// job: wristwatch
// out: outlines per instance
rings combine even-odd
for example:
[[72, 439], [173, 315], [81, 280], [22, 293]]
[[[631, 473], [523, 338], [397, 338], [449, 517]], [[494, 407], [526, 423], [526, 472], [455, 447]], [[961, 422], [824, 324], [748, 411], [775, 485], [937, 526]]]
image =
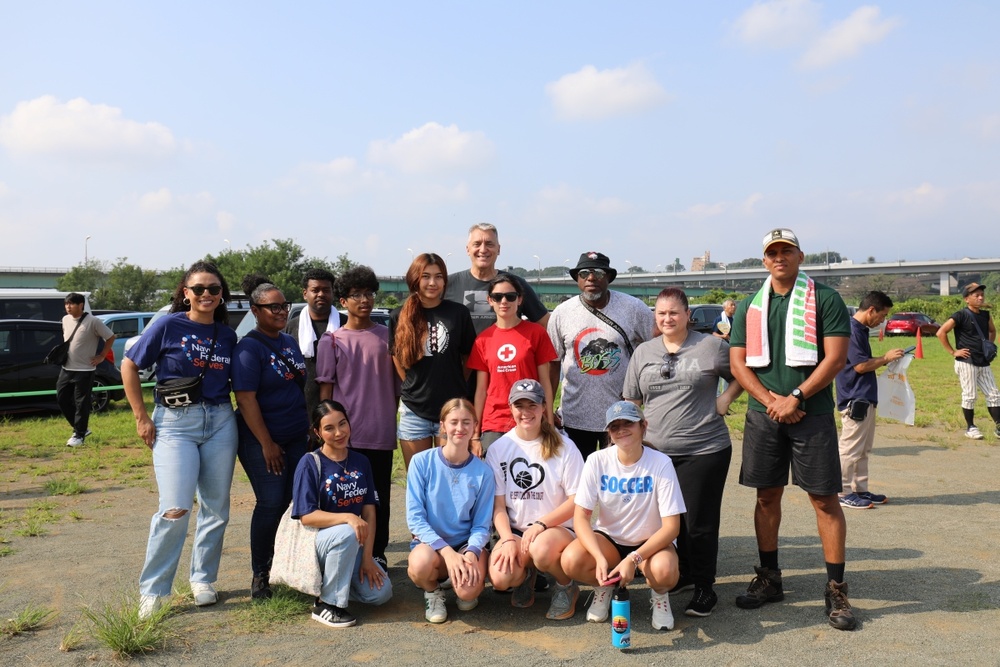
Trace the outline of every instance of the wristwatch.
[[798, 388], [793, 389], [790, 395], [795, 398], [801, 403], [805, 400], [803, 393], [800, 388], [796, 387]]

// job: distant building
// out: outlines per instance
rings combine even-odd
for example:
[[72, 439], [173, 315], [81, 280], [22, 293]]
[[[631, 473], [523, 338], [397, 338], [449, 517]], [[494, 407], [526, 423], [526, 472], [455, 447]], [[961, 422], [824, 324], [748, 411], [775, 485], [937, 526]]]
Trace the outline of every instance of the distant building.
[[707, 270], [707, 268], [711, 268], [710, 251], [706, 250], [703, 256], [695, 257], [692, 259], [690, 271], [694, 272]]

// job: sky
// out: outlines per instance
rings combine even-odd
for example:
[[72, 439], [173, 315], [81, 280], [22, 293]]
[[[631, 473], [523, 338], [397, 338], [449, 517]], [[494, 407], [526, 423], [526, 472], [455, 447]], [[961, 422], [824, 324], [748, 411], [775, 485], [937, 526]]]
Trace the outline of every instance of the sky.
[[650, 271], [709, 252], [716, 263], [761, 256], [761, 239], [772, 227], [791, 227], [807, 253], [834, 250], [856, 261], [1000, 256], [1000, 2], [900, 0], [870, 4], [800, 0], [689, 2], [169, 2], [0, 2], [0, 266], [71, 267], [89, 258], [159, 269], [188, 265], [206, 254], [254, 246], [273, 238], [293, 238], [312, 256], [334, 259], [343, 253], [385, 275], [402, 275], [416, 252], [438, 252], [453, 271], [469, 267], [464, 247], [470, 224], [490, 221], [500, 230], [500, 266], [573, 266], [582, 252], [602, 251], [621, 272], [635, 265]]

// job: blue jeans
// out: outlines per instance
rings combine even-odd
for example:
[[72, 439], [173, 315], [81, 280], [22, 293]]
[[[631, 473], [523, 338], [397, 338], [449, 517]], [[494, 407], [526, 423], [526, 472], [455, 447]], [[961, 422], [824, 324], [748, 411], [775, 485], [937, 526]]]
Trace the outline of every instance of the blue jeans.
[[328, 604], [346, 609], [349, 600], [375, 605], [385, 604], [392, 596], [392, 586], [387, 575], [383, 580], [382, 589], [374, 588], [369, 581], [361, 582], [359, 573], [364, 553], [363, 545], [358, 542], [354, 529], [348, 525], [343, 524], [321, 529], [316, 533], [316, 548], [323, 573], [323, 581], [320, 599]]
[[191, 559], [190, 582], [213, 584], [217, 579], [225, 529], [229, 521], [230, 494], [237, 447], [236, 425], [232, 405], [212, 405], [199, 403], [187, 407], [170, 409], [156, 405], [152, 418], [156, 431], [153, 449], [153, 461], [159, 494], [159, 508], [151, 521], [145, 562], [140, 578], [140, 593], [144, 595], [165, 596], [170, 594], [186, 535], [195, 492], [199, 507]]
[[238, 458], [250, 481], [256, 500], [251, 519], [250, 532], [251, 567], [254, 575], [267, 574], [270, 570], [274, 549], [274, 540], [281, 518], [291, 501], [294, 474], [299, 461], [308, 451], [308, 433], [303, 433], [297, 437], [275, 441], [284, 451], [284, 472], [279, 475], [268, 472], [261, 445], [242, 419], [237, 418], [239, 435]]

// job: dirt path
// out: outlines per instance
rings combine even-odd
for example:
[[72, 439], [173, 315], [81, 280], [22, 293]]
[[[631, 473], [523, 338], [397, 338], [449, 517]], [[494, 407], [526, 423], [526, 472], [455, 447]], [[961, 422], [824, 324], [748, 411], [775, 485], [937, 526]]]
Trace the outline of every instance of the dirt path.
[[[757, 556], [751, 522], [753, 492], [737, 486], [738, 446], [727, 488], [717, 590], [721, 603], [708, 619], [691, 619], [681, 614], [689, 593], [672, 600], [678, 628], [659, 634], [650, 629], [647, 595], [643, 588], [633, 592], [634, 650], [624, 655], [610, 647], [608, 626], [584, 622], [584, 595], [571, 622], [546, 622], [547, 593], [529, 610], [513, 610], [507, 597], [486, 591], [477, 610], [461, 614], [449, 603], [450, 622], [435, 628], [423, 621], [422, 595], [405, 579], [406, 539], [402, 488], [393, 489], [393, 538], [389, 555], [395, 599], [379, 610], [352, 606], [361, 621], [355, 629], [332, 630], [303, 618], [265, 633], [247, 633], [237, 612], [249, 604], [248, 526], [252, 497], [246, 481], [237, 482], [220, 581], [221, 604], [207, 608], [185, 607], [175, 620], [181, 634], [166, 650], [138, 659], [141, 664], [157, 665], [414, 664], [595, 664], [601, 661], [727, 665], [788, 664], [997, 664], [1000, 645], [1000, 559], [996, 555], [1000, 508], [1000, 448], [932, 430], [880, 425], [872, 467], [872, 488], [890, 496], [890, 503], [880, 509], [848, 512], [848, 580], [862, 629], [849, 634], [827, 627], [822, 611], [823, 564], [813, 515], [803, 492], [791, 487], [786, 496], [781, 552], [786, 600], [755, 611], [738, 610], [731, 600], [745, 587]], [[157, 502], [150, 483], [147, 488], [112, 487], [54, 500], [63, 519], [48, 526], [49, 535], [33, 538], [11, 537], [15, 554], [0, 559], [0, 618], [6, 618], [30, 603], [58, 608], [60, 617], [39, 631], [0, 640], [0, 665], [87, 665], [111, 661], [109, 652], [89, 637], [78, 650], [63, 654], [57, 649], [65, 632], [80, 619], [80, 607], [122, 591], [135, 591], [150, 517]], [[0, 482], [0, 509], [15, 515], [46, 494], [39, 484]], [[186, 549], [177, 583], [184, 583], [188, 553]]]

